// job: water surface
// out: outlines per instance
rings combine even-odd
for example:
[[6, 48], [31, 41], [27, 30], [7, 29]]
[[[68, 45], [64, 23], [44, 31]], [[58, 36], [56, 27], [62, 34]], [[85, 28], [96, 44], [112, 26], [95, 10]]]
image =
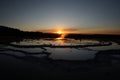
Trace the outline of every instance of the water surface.
[[[66, 38], [67, 39], [57, 39], [46, 38], [42, 39], [24, 39], [23, 41], [17, 42], [12, 42], [11, 44], [22, 46], [26, 46], [27, 44], [27, 46], [36, 45], [48, 45], [57, 46], [55, 45], [60, 46], [65, 46], [82, 45], [90, 45], [103, 44], [102, 46], [97, 45], [99, 46], [88, 47], [90, 46], [86, 47], [80, 47], [76, 48], [72, 47], [62, 48], [54, 47], [56, 48], [46, 47], [42, 48], [38, 46], [39, 47], [25, 47], [27, 48], [23, 47], [19, 47], [9, 46], [11, 45], [6, 46], [0, 45], [1, 48], [5, 48], [10, 50], [3, 51], [6, 53], [13, 54], [20, 56], [22, 56], [20, 55], [24, 56], [21, 54], [23, 50], [25, 54], [26, 53], [31, 53], [32, 55], [33, 56], [40, 57], [42, 56], [43, 58], [43, 55], [39, 55], [33, 54], [35, 53], [42, 54], [40, 53], [46, 52], [51, 53], [50, 55], [46, 55], [49, 58], [53, 60], [89, 60], [94, 59], [96, 53], [102, 50], [103, 50], [120, 49], [120, 45], [116, 44], [118, 43], [112, 42], [111, 42], [112, 44], [107, 46], [105, 45], [104, 47], [104, 44], [106, 44], [110, 43], [108, 42], [95, 40], [85, 39], [78, 40]], [[45, 57], [45, 53], [44, 55]]]

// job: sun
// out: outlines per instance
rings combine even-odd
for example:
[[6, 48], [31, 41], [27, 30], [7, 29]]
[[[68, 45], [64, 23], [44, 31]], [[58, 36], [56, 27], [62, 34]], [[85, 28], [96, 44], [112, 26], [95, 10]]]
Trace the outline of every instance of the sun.
[[64, 33], [60, 30], [58, 30], [57, 32], [58, 34], [62, 34]]

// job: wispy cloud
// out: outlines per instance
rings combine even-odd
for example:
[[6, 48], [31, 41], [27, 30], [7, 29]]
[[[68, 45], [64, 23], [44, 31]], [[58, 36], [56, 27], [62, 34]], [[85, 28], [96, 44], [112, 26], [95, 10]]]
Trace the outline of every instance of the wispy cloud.
[[[68, 28], [64, 29], [60, 29], [61, 30], [65, 33], [75, 33], [79, 31], [78, 29], [71, 28]], [[42, 30], [38, 30], [36, 31], [43, 32], [47, 32], [50, 33], [48, 32], [52, 33], [57, 32], [59, 29], [46, 29]]]
[[[90, 29], [81, 29], [69, 28], [65, 28], [67, 29], [62, 29], [61, 28], [62, 32], [67, 33], [74, 33], [87, 34], [120, 34], [120, 30], [115, 30], [117, 29], [113, 30], [115, 29], [110, 29], [102, 28], [104, 29], [100, 28], [96, 28], [92, 29], [94, 28]], [[55, 32], [59, 31], [59, 29], [45, 29], [41, 30], [37, 30], [38, 32], [51, 33], [57, 33]]]

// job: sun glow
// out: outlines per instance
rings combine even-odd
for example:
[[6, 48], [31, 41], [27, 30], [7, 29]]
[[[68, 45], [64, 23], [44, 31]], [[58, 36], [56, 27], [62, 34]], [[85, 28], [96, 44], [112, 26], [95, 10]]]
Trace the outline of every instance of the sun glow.
[[67, 35], [64, 30], [62, 30], [60, 29], [55, 32], [61, 36], [55, 39], [61, 40], [65, 39], [66, 35]]
[[59, 34], [63, 34], [63, 31], [60, 30], [56, 32]]

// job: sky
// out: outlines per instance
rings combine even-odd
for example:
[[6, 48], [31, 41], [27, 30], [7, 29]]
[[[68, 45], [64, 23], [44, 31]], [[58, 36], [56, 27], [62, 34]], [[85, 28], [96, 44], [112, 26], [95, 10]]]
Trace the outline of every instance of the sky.
[[0, 0], [0, 25], [8, 26], [14, 28], [15, 28], [26, 31], [38, 31], [49, 32], [53, 32], [56, 30], [62, 30], [65, 32], [77, 33], [94, 34], [120, 34], [120, 0]]

